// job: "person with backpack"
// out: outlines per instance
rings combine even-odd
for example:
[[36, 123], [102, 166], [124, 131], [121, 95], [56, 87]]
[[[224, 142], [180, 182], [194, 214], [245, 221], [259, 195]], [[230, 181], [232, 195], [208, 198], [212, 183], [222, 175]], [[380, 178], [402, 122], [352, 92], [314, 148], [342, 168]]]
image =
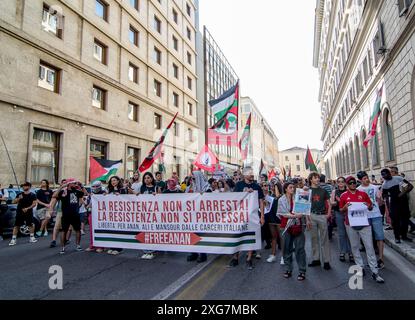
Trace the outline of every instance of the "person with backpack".
[[299, 281], [304, 281], [306, 278], [306, 259], [304, 225], [305, 223], [307, 225], [307, 229], [311, 229], [311, 223], [310, 218], [300, 214], [293, 214], [295, 186], [292, 182], [286, 182], [283, 186], [283, 196], [278, 201], [277, 215], [281, 217], [281, 228], [283, 231], [283, 241], [284, 245], [283, 254], [286, 270], [283, 276], [287, 279], [292, 276], [293, 266], [293, 252], [295, 255], [299, 271], [297, 279]]

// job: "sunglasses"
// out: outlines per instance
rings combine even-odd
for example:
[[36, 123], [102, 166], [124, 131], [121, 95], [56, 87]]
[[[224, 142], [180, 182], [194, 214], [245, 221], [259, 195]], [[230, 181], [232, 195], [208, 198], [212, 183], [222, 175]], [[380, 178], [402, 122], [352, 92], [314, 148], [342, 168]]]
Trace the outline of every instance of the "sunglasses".
[[347, 184], [350, 185], [357, 185], [357, 182], [355, 181], [351, 181]]

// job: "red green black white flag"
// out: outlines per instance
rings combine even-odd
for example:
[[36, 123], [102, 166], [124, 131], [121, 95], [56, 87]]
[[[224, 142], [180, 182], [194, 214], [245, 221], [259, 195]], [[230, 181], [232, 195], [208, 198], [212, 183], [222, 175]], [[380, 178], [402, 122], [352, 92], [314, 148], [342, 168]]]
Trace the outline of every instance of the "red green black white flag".
[[305, 165], [306, 169], [312, 171], [316, 172], [318, 171], [313, 159], [311, 152], [308, 146], [307, 145], [307, 150], [305, 158]]
[[250, 114], [246, 123], [246, 125], [239, 143], [239, 147], [241, 152], [241, 156], [242, 160], [246, 160], [248, 155], [250, 140], [251, 119], [252, 114]]
[[113, 161], [104, 159], [98, 159], [91, 156], [90, 157], [90, 167], [89, 172], [90, 180], [91, 182], [98, 181], [108, 181], [110, 177], [116, 175], [117, 170], [118, 170], [122, 163], [122, 160], [117, 161]]
[[178, 114], [177, 112], [176, 114], [167, 127], [163, 132], [162, 136], [161, 136], [142, 163], [139, 167], [139, 170], [141, 173], [147, 170], [153, 165], [154, 161], [161, 157], [162, 153], [162, 149], [163, 143], [168, 133], [168, 131], [173, 124]]
[[209, 172], [215, 172], [219, 163], [217, 156], [211, 151], [207, 145], [204, 146], [204, 147], [198, 155], [193, 165], [197, 167], [197, 168], [202, 169]]
[[367, 135], [363, 143], [364, 147], [367, 148], [370, 140], [374, 138], [376, 134], [377, 130], [377, 126], [381, 112], [381, 104], [383, 92], [383, 84], [382, 87], [378, 90], [373, 112], [371, 117], [370, 119], [369, 130]]

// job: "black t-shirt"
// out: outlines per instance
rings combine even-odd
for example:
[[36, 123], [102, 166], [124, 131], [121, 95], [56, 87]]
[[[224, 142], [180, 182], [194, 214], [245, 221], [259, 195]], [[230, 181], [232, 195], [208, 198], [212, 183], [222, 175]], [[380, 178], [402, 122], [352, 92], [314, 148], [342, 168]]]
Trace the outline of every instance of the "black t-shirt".
[[79, 213], [80, 203], [80, 199], [82, 199], [84, 195], [83, 191], [77, 190], [61, 190], [58, 195], [57, 199], [61, 201], [62, 213], [62, 215], [80, 214]]
[[248, 189], [253, 189], [254, 191], [258, 191], [258, 200], [264, 199], [265, 198], [264, 195], [262, 188], [256, 183], [252, 183], [248, 184], [244, 181], [239, 181], [236, 185], [234, 191], [235, 192], [245, 192], [247, 188]]
[[156, 183], [156, 187], [161, 189], [161, 192], [165, 193], [163, 192], [165, 191], [167, 186], [166, 182], [162, 181], [157, 181]]
[[122, 188], [120, 189], [115, 189], [111, 191], [108, 192], [108, 194], [117, 194], [115, 193], [122, 194], [128, 194], [128, 190], [126, 188]]
[[162, 192], [165, 194], [170, 194], [179, 193], [183, 193], [179, 190], [172, 190], [174, 191], [167, 189]]
[[[53, 191], [49, 189], [45, 190], [43, 189], [39, 189], [36, 193], [37, 200], [41, 201], [41, 202], [49, 204], [51, 202], [52, 194], [53, 196]], [[38, 202], [37, 209], [38, 210], [46, 207]]]
[[152, 186], [150, 187], [143, 184], [141, 187], [140, 192], [140, 194], [151, 194], [156, 192], [156, 186]]
[[[28, 208], [28, 207], [32, 206], [33, 202], [33, 201], [37, 200], [35, 194], [31, 192], [29, 194], [25, 194], [24, 192], [18, 196], [19, 198], [22, 197], [19, 201], [17, 208], [17, 212], [23, 213], [22, 209]], [[33, 209], [31, 209], [27, 211], [26, 214], [33, 214]]]
[[310, 188], [312, 192], [312, 196], [311, 211], [313, 213], [321, 215], [326, 214], [326, 201], [330, 199], [330, 197], [327, 191], [321, 187], [316, 187], [318, 188]]

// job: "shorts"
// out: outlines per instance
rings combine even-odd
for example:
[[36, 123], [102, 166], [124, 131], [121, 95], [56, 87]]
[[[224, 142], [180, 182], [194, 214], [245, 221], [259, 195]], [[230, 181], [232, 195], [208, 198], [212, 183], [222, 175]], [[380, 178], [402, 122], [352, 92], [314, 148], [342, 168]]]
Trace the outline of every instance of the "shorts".
[[40, 220], [48, 219], [52, 218], [51, 217], [48, 211], [48, 208], [44, 207], [46, 208], [43, 208], [36, 210], [36, 214]]
[[16, 213], [15, 223], [14, 226], [17, 227], [21, 227], [22, 225], [31, 226], [33, 225], [33, 213], [31, 210], [26, 213], [22, 212], [21, 211]]
[[80, 212], [80, 219], [81, 223], [85, 223], [87, 219], [87, 212]]
[[385, 240], [383, 225], [383, 217], [377, 217], [375, 218], [370, 218], [369, 221], [372, 228], [372, 230], [374, 237], [376, 241], [381, 241]]
[[66, 232], [68, 231], [70, 226], [72, 225], [74, 231], [80, 231], [81, 224], [80, 215], [75, 213], [76, 214], [70, 214], [62, 215], [61, 224], [62, 222], [62, 229], [65, 233]]

